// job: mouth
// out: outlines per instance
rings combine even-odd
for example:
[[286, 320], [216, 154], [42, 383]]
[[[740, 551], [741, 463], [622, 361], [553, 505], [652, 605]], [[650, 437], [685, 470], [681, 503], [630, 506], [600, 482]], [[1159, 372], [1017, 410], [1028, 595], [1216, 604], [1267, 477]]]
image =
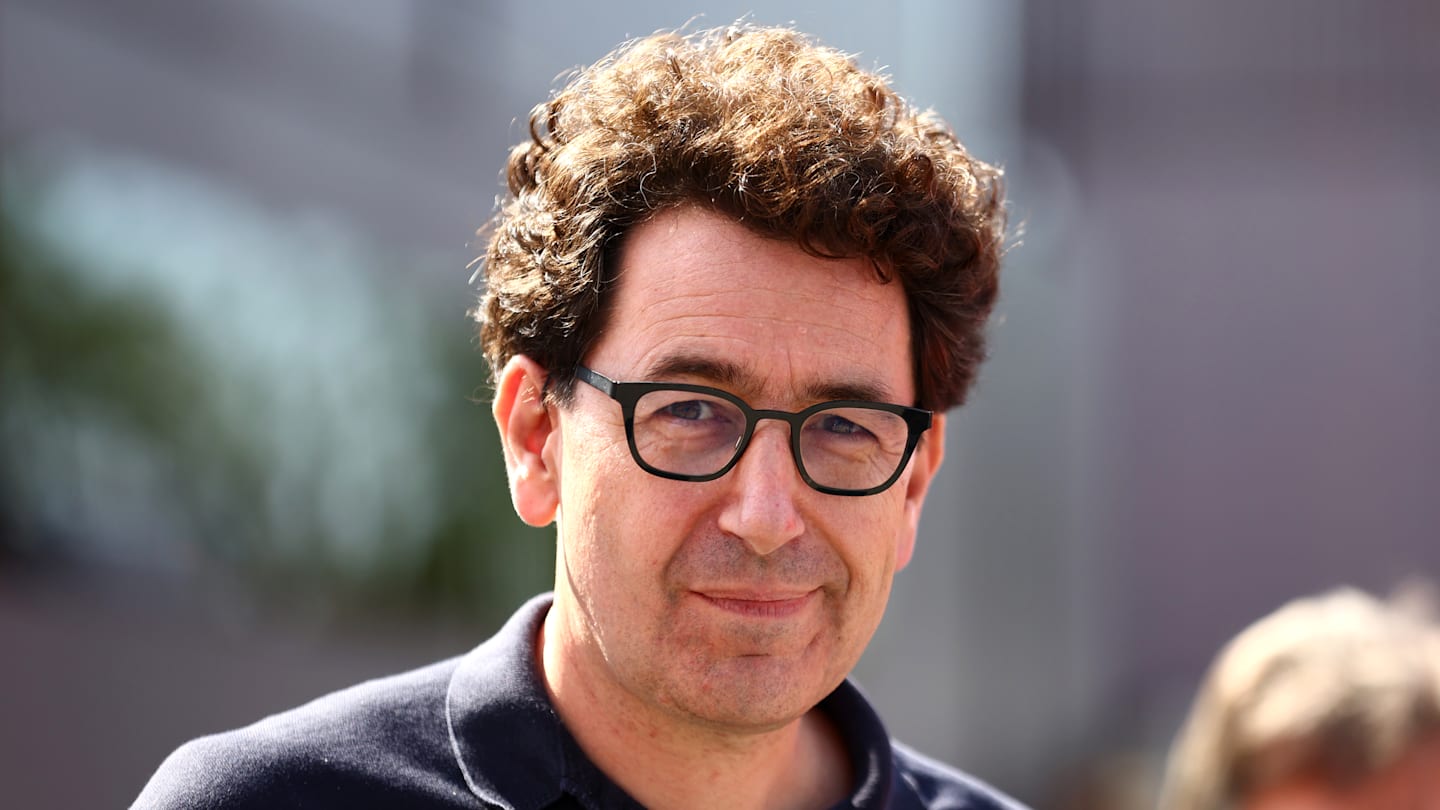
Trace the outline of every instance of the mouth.
[[744, 617], [762, 619], [780, 619], [792, 617], [804, 610], [819, 594], [819, 588], [807, 591], [758, 592], [719, 590], [715, 591], [693, 591], [703, 601], [721, 610]]

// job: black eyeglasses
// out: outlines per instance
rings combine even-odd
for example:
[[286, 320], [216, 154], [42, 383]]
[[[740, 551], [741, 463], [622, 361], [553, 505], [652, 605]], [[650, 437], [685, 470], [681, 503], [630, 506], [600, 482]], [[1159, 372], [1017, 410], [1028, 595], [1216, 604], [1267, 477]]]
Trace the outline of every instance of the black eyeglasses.
[[737, 464], [761, 419], [775, 419], [789, 423], [791, 452], [802, 479], [811, 487], [823, 493], [852, 496], [876, 494], [890, 487], [899, 477], [924, 432], [932, 425], [932, 411], [888, 403], [843, 400], [822, 402], [796, 412], [755, 409], [731, 393], [711, 387], [681, 383], [617, 382], [582, 366], [576, 366], [576, 376], [620, 403], [633, 459], [647, 472], [668, 479], [699, 482], [720, 478]]

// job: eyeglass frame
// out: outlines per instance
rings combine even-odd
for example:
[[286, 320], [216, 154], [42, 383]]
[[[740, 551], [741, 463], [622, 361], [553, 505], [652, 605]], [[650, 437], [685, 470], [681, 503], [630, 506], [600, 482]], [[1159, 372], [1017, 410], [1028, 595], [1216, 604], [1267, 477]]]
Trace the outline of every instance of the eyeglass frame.
[[[863, 496], [877, 494], [893, 486], [907, 466], [922, 436], [933, 424], [934, 411], [898, 404], [861, 400], [835, 400], [816, 403], [796, 412], [754, 408], [736, 395], [722, 389], [696, 384], [669, 382], [625, 382], [613, 380], [582, 365], [576, 365], [574, 376], [619, 403], [624, 421], [628, 445], [633, 459], [646, 472], [665, 479], [693, 482], [705, 482], [721, 478], [739, 463], [760, 421], [766, 419], [782, 421], [790, 426], [790, 447], [793, 460], [802, 480], [811, 488], [822, 493], [843, 496]], [[643, 458], [636, 442], [634, 424], [635, 408], [640, 398], [655, 391], [679, 391], [714, 396], [734, 404], [746, 416], [745, 429], [738, 441], [732, 459], [715, 473], [695, 475], [671, 472], [654, 467]], [[908, 430], [906, 445], [892, 474], [883, 482], [870, 488], [852, 489], [825, 486], [815, 481], [806, 470], [801, 451], [801, 429], [808, 418], [821, 411], [844, 407], [869, 409], [893, 413], [903, 418]]]

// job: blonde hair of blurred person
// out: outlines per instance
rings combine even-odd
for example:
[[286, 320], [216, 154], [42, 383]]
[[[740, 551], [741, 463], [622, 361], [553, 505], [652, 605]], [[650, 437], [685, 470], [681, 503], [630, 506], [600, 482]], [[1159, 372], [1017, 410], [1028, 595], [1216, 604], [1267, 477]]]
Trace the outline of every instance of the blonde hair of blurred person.
[[1434, 622], [1428, 593], [1415, 589], [1387, 603], [1354, 589], [1345, 589], [1293, 601], [1245, 630], [1222, 649], [1205, 680], [1171, 752], [1161, 802], [1163, 810], [1440, 810], [1440, 626]]

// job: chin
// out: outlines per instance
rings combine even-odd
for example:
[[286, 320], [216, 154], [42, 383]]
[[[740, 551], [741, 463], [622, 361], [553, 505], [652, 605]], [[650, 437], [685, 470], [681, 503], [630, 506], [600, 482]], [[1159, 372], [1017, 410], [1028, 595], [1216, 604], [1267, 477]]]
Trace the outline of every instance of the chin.
[[839, 685], [845, 674], [828, 678], [821, 673], [797, 672], [794, 661], [767, 661], [765, 656], [747, 656], [711, 666], [703, 678], [684, 681], [671, 703], [676, 709], [711, 726], [757, 733], [781, 728], [802, 717]]

